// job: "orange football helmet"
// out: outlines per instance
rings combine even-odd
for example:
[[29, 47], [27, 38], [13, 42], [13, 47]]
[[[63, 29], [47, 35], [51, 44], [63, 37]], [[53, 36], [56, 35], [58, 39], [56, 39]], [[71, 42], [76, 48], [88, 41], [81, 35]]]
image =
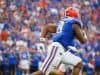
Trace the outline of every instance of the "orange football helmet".
[[73, 7], [68, 7], [65, 11], [65, 16], [73, 17], [77, 17], [78, 19], [79, 15], [79, 11]]

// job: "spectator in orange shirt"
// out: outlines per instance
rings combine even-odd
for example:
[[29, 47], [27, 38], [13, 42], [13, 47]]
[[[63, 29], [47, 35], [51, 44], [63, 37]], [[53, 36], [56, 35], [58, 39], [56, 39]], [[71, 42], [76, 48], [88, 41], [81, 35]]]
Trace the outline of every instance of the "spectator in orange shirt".
[[0, 36], [1, 41], [7, 41], [9, 35], [8, 35], [7, 31], [3, 30], [2, 29]]
[[41, 8], [43, 8], [47, 7], [48, 4], [47, 3], [45, 0], [40, 0], [37, 5]]

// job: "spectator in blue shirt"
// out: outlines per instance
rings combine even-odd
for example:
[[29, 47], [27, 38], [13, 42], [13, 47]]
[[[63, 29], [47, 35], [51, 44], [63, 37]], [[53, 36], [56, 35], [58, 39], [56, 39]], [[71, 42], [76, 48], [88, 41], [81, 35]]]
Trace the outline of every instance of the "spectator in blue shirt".
[[36, 51], [33, 55], [32, 53], [31, 62], [31, 68], [30, 66], [31, 71], [30, 69], [31, 73], [37, 71], [39, 67], [39, 63], [41, 60], [41, 56], [39, 56], [39, 55]]
[[17, 62], [17, 58], [15, 53], [14, 50], [10, 50], [9, 57], [9, 64], [10, 68], [9, 66], [10, 70], [10, 75], [15, 75], [16, 68]]
[[4, 53], [3, 54], [3, 60], [2, 64], [3, 68], [3, 75], [10, 75], [9, 70], [9, 64], [8, 57], [8, 53], [6, 52]]

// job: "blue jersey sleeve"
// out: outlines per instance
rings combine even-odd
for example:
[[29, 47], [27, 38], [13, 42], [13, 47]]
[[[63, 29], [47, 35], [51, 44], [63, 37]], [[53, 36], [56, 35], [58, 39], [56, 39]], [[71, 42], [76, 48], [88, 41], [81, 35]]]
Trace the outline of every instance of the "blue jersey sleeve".
[[72, 22], [72, 24], [76, 24], [79, 25], [80, 28], [82, 28], [82, 22], [76, 19], [73, 19]]

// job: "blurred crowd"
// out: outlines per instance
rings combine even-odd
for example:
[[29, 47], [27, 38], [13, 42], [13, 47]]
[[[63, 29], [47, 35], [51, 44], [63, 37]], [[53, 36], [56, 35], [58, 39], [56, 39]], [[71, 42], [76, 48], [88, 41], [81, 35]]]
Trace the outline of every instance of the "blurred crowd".
[[[87, 32], [87, 34], [89, 38], [88, 42], [86, 44], [82, 45], [76, 40], [75, 41], [75, 45], [82, 53], [79, 54], [82, 58], [84, 62], [84, 66], [83, 69], [84, 75], [91, 75], [96, 74], [94, 75], [99, 75], [98, 72], [100, 72], [100, 28], [100, 15], [99, 13], [100, 9], [99, 4], [100, 6], [100, 1], [98, 0], [0, 0], [0, 75], [14, 75], [16, 71], [16, 75], [21, 75], [21, 72], [26, 73], [26, 75], [30, 75], [29, 74], [30, 71], [31, 73], [37, 70], [45, 58], [47, 53], [46, 46], [51, 42], [52, 34], [48, 34], [48, 39], [49, 37], [48, 43], [45, 44], [40, 42], [39, 37], [40, 39], [40, 33], [42, 28], [47, 25], [49, 24], [53, 24], [57, 23], [60, 19], [64, 17], [64, 11], [68, 6], [72, 6], [80, 9], [80, 17]], [[21, 61], [27, 58], [28, 62], [24, 61], [27, 63], [23, 65], [23, 61]], [[24, 65], [28, 65], [26, 67], [26, 69]], [[94, 72], [97, 71], [97, 73]]]

